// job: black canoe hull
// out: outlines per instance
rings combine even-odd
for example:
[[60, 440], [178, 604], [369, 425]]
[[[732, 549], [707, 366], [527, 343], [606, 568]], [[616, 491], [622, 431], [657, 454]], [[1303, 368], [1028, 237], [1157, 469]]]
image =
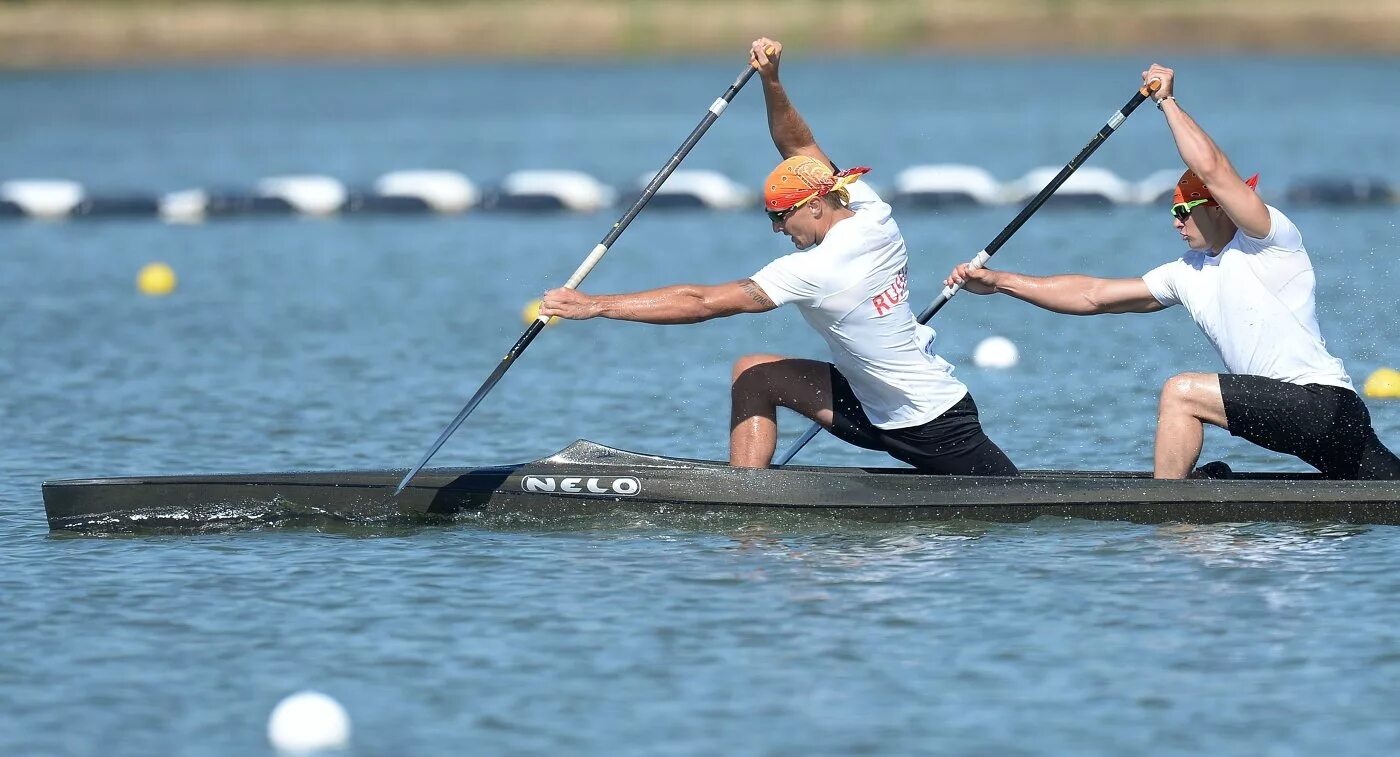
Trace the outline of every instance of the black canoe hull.
[[50, 529], [77, 531], [188, 530], [327, 519], [355, 523], [447, 520], [465, 515], [520, 515], [545, 518], [622, 512], [754, 513], [781, 510], [886, 522], [938, 520], [1025, 521], [1046, 515], [1148, 523], [1169, 522], [1317, 521], [1400, 525], [1400, 482], [1327, 481], [1309, 475], [1239, 474], [1220, 480], [1158, 481], [1143, 473], [1033, 471], [1016, 478], [921, 475], [907, 469], [796, 467], [763, 470], [736, 469], [720, 463], [640, 455], [581, 441], [548, 458], [521, 465], [423, 470], [398, 498], [390, 497], [403, 471], [359, 471], [197, 475], [70, 480], [45, 482], [43, 492]]

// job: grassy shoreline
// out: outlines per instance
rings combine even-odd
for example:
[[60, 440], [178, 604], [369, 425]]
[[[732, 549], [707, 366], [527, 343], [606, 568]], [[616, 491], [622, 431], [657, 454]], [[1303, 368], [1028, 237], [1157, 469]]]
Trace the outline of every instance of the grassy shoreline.
[[1298, 0], [1175, 0], [1166, 3], [1119, 0], [711, 0], [701, 3], [678, 0], [410, 0], [390, 3], [349, 0], [0, 0], [0, 67], [18, 68], [251, 59], [502, 57], [594, 57], [742, 53], [748, 40], [764, 33], [801, 48], [846, 52], [1103, 53], [1164, 49], [1239, 52], [1390, 55], [1400, 53], [1400, 0], [1347, 0], [1346, 4]]

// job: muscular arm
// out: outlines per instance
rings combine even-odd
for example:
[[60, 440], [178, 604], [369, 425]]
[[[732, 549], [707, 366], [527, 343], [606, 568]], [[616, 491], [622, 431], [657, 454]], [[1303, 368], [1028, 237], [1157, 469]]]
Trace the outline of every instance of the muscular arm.
[[1143, 75], [1144, 83], [1158, 78], [1164, 84], [1158, 93], [1160, 104], [1180, 155], [1186, 164], [1205, 184], [1211, 195], [1236, 225], [1248, 235], [1255, 238], [1267, 237], [1271, 231], [1271, 222], [1267, 207], [1257, 193], [1244, 182], [1223, 152], [1192, 117], [1183, 110], [1174, 97], [1174, 71], [1158, 64], [1153, 64]]
[[782, 84], [776, 79], [763, 81], [769, 129], [776, 148], [784, 159], [798, 155], [810, 156], [834, 168], [834, 164], [816, 143], [815, 137], [805, 121], [792, 104]]
[[1165, 309], [1151, 293], [1145, 281], [1141, 278], [1109, 279], [1073, 274], [1039, 277], [1000, 271], [988, 271], [990, 282], [997, 292], [1006, 294], [1054, 312], [1076, 315], [1088, 315], [1114, 313], [1146, 313]]
[[782, 44], [764, 37], [753, 43], [752, 53], [754, 66], [758, 70], [763, 84], [765, 103], [770, 134], [777, 150], [784, 159], [799, 155], [810, 156], [834, 168], [834, 164], [818, 145], [810, 128], [791, 102], [779, 78], [778, 72], [782, 49]]
[[765, 312], [777, 307], [751, 278], [719, 285], [676, 285], [634, 293], [590, 296], [573, 290], [557, 289], [547, 293], [540, 309], [540, 314], [579, 320], [597, 317], [665, 325], [695, 323], [736, 314]]
[[1194, 120], [1174, 99], [1163, 103], [1163, 110], [1180, 154], [1186, 165], [1200, 177], [1216, 200], [1238, 227], [1251, 237], [1260, 238], [1268, 236], [1272, 226], [1267, 207], [1258, 194], [1243, 181], [1223, 152]]

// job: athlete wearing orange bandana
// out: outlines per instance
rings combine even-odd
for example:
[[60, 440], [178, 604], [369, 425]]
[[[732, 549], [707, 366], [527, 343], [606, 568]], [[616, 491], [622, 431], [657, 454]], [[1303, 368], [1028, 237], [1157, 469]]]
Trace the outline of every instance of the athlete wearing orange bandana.
[[887, 205], [861, 178], [870, 168], [836, 169], [788, 98], [777, 76], [782, 45], [766, 38], [754, 41], [752, 62], [762, 78], [771, 136], [784, 160], [764, 180], [763, 197], [772, 230], [788, 237], [797, 251], [774, 260], [749, 278], [716, 286], [683, 285], [630, 294], [592, 296], [564, 288], [545, 294], [540, 314], [577, 319], [601, 317], [661, 324], [688, 323], [793, 304], [830, 347], [831, 362], [768, 354], [746, 355], [734, 363], [731, 386], [730, 464], [761, 468], [771, 464], [777, 440], [776, 409], [784, 406], [814, 420], [848, 443], [885, 452], [926, 472], [971, 475], [1017, 475], [1017, 468], [983, 432], [972, 397], [933, 348], [934, 332], [918, 322], [908, 304], [908, 258], [904, 241]]

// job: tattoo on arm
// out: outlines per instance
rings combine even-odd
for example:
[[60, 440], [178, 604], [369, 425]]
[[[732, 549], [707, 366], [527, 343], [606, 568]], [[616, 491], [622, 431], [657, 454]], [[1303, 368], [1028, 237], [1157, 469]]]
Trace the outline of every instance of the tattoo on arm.
[[746, 294], [757, 304], [765, 308], [771, 309], [776, 307], [775, 303], [769, 298], [759, 285], [751, 279], [746, 279], [741, 282], [741, 287]]

